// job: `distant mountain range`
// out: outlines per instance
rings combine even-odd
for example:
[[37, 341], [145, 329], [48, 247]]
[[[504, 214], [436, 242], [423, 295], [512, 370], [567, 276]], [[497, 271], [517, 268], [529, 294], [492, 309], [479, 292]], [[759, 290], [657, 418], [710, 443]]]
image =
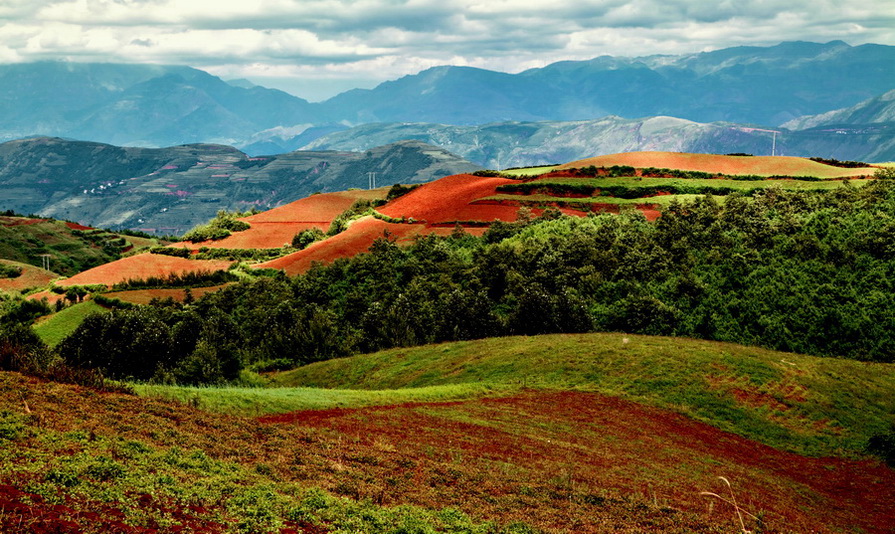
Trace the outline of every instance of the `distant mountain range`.
[[254, 208], [265, 210], [315, 193], [367, 187], [371, 172], [376, 174], [377, 186], [427, 182], [444, 176], [473, 171], [480, 167], [438, 148], [415, 141], [405, 141], [360, 152], [298, 152], [253, 159], [233, 147], [218, 145], [189, 145], [158, 149], [126, 148], [89, 142], [76, 142], [55, 138], [36, 138], [0, 144], [0, 209], [64, 219], [95, 227], [136, 229], [154, 233], [180, 234], [198, 224], [206, 222], [220, 209], [245, 211]]
[[[464, 158], [488, 168], [503, 168], [567, 162], [603, 154], [640, 151], [667, 151], [726, 154], [731, 153], [748, 153], [758, 155], [784, 155], [831, 158], [874, 162], [895, 160], [895, 122], [866, 125], [849, 125], [843, 122], [834, 128], [822, 126], [796, 131], [760, 128], [731, 123], [700, 123], [669, 117], [655, 117], [634, 120], [611, 116], [589, 121], [507, 122], [475, 126], [452, 126], [437, 124], [397, 123], [368, 124], [325, 136], [311, 143], [306, 148], [316, 150], [361, 150], [402, 139], [413, 139], [442, 147]], [[855, 107], [856, 115], [863, 116]]]
[[200, 142], [230, 144], [256, 154], [281, 152], [284, 147], [295, 148], [347, 127], [376, 122], [414, 122], [477, 126], [493, 122], [589, 120], [606, 116], [637, 118], [671, 116], [691, 121], [777, 125], [805, 116], [845, 108], [895, 89], [895, 47], [878, 45], [852, 46], [836, 41], [825, 44], [790, 42], [771, 47], [740, 47], [696, 54], [631, 58], [600, 57], [589, 61], [566, 61], [512, 75], [467, 67], [437, 67], [366, 90], [352, 90], [321, 103], [311, 103], [280, 91], [264, 88], [240, 80], [229, 83], [200, 70], [184, 67], [46, 62], [26, 64], [0, 65], [0, 140], [46, 135], [132, 146], [168, 146]]

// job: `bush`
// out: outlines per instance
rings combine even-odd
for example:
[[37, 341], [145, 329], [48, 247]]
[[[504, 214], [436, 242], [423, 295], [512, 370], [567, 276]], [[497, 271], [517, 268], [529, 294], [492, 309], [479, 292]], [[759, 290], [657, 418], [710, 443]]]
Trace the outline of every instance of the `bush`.
[[888, 432], [877, 434], [871, 437], [868, 442], [867, 447], [868, 452], [880, 458], [890, 466], [895, 468], [895, 425], [892, 425]]
[[889, 167], [880, 167], [875, 171], [874, 176], [876, 179], [885, 180], [891, 180], [895, 179], [895, 166], [891, 166]]
[[292, 246], [299, 250], [303, 250], [315, 242], [326, 238], [326, 236], [323, 231], [315, 227], [301, 231], [294, 236], [292, 240]]

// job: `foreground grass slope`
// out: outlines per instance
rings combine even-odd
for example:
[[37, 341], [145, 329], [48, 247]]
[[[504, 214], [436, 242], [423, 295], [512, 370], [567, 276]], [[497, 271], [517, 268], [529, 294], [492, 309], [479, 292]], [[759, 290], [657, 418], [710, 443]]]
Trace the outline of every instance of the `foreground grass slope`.
[[374, 390], [472, 384], [485, 384], [533, 388], [594, 391], [666, 408], [778, 448], [816, 455], [838, 455], [853, 456], [863, 451], [869, 437], [886, 430], [895, 412], [895, 401], [890, 394], [895, 386], [895, 366], [799, 355], [725, 343], [689, 339], [611, 334], [568, 334], [543, 336], [498, 338], [401, 349], [317, 363], [271, 376], [272, 383], [278, 386], [369, 389]]

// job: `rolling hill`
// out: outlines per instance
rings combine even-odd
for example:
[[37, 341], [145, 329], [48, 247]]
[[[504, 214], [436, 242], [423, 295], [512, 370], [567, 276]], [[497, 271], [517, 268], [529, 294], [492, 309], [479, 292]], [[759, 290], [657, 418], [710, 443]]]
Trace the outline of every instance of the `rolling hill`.
[[[154, 532], [182, 526], [207, 532], [269, 530], [284, 532], [331, 532], [350, 527], [372, 533], [406, 531], [525, 533], [684, 532], [728, 532], [741, 526], [764, 531], [886, 532], [892, 522], [893, 471], [863, 454], [862, 441], [882, 427], [893, 406], [886, 393], [894, 377], [889, 366], [810, 357], [705, 341], [615, 334], [596, 334], [496, 339], [402, 349], [315, 364], [273, 377], [278, 387], [242, 389], [138, 387], [141, 396], [105, 393], [0, 372], [0, 439], [16, 446], [0, 448], [1, 527], [11, 533], [90, 525], [102, 512], [105, 526], [123, 532]], [[420, 400], [440, 386], [444, 401]], [[182, 398], [178, 404], [158, 397]]]

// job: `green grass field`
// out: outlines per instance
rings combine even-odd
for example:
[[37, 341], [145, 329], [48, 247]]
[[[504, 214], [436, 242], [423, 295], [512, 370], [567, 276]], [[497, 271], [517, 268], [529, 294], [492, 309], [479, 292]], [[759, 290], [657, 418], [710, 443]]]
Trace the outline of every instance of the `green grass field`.
[[533, 176], [537, 176], [554, 170], [559, 166], [540, 166], [542, 167], [537, 167], [517, 169], [510, 169], [501, 171], [499, 172], [503, 175], [514, 177]]
[[[778, 186], [787, 190], [804, 190], [808, 191], [836, 189], [843, 186], [842, 180], [822, 180], [818, 181], [779, 179], [760, 180], [700, 179], [635, 177], [597, 178], [581, 178], [549, 177], [536, 179], [533, 183], [547, 185], [551, 184], [566, 185], [589, 185], [597, 188], [619, 186], [629, 187], [662, 186], [677, 187], [696, 187], [729, 188], [740, 191], [748, 191], [759, 188]], [[872, 183], [874, 179], [851, 179], [848, 184], [858, 187]]]
[[606, 196], [600, 196], [579, 198], [569, 197], [559, 197], [541, 194], [524, 195], [512, 194], [500, 194], [487, 197], [481, 200], [510, 201], [525, 205], [537, 205], [556, 202], [574, 207], [579, 204], [583, 209], [592, 204], [627, 205], [654, 204], [660, 206], [666, 206], [676, 200], [680, 202], [691, 202], [703, 196], [697, 194], [675, 195], [662, 195], [650, 197], [644, 197], [629, 199]]
[[54, 347], [75, 330], [87, 316], [93, 313], [106, 313], [106, 309], [92, 301], [88, 300], [66, 308], [37, 322], [33, 329], [48, 346]]
[[[720, 428], [779, 448], [815, 455], [860, 455], [869, 437], [886, 430], [895, 412], [895, 400], [890, 393], [895, 387], [895, 366], [799, 355], [709, 341], [614, 334], [583, 334], [491, 339], [393, 350], [318, 363], [270, 376], [272, 386], [379, 390], [472, 384], [534, 388], [594, 391], [670, 409]], [[274, 389], [269, 395], [283, 395]]]
[[194, 387], [138, 384], [133, 387], [140, 396], [172, 400], [194, 405], [206, 410], [235, 415], [248, 416], [268, 415], [303, 410], [315, 410], [337, 408], [350, 408], [424, 402], [447, 402], [505, 394], [518, 390], [517, 386], [510, 384], [464, 383], [418, 387], [373, 390], [317, 388], [313, 387], [276, 387], [272, 388], [232, 387]]

